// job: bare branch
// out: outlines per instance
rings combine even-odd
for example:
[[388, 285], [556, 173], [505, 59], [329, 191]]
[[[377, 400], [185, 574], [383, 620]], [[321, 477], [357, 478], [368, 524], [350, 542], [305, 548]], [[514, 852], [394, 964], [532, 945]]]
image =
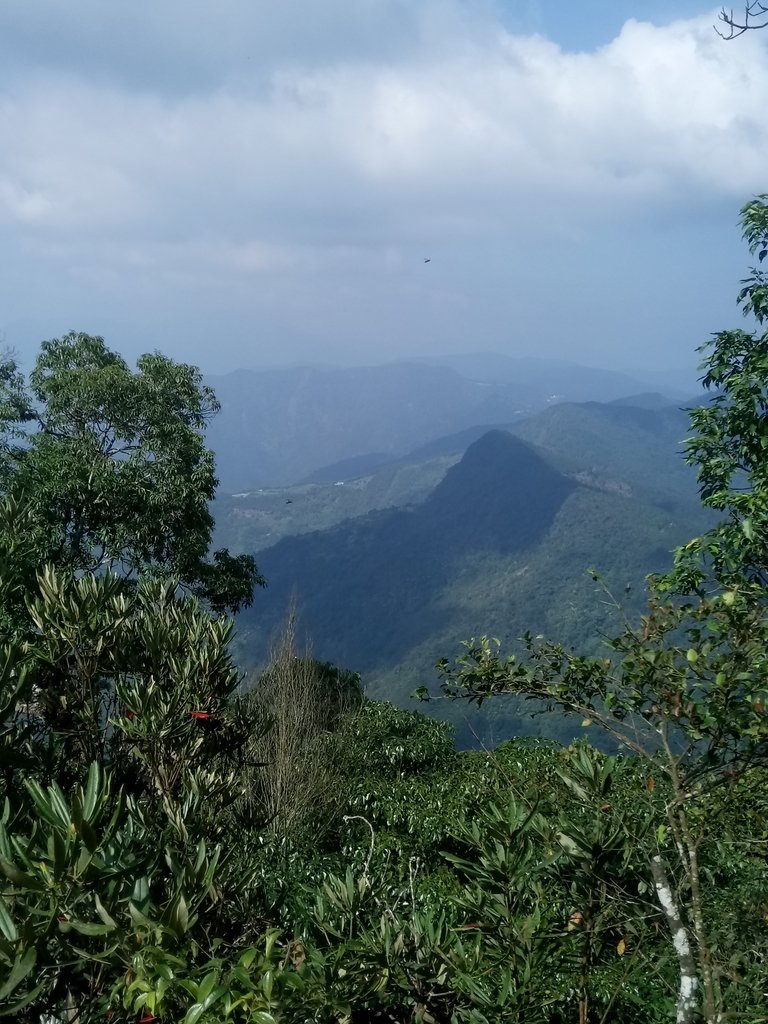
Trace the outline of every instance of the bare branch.
[[[722, 8], [717, 18], [725, 27], [726, 31], [721, 31], [718, 27], [714, 26], [716, 32], [724, 39], [729, 40], [739, 37], [748, 31], [762, 29], [768, 27], [768, 5], [759, 0], [744, 5], [744, 13], [740, 21], [735, 17], [733, 9]], [[758, 20], [765, 17], [764, 21]]]

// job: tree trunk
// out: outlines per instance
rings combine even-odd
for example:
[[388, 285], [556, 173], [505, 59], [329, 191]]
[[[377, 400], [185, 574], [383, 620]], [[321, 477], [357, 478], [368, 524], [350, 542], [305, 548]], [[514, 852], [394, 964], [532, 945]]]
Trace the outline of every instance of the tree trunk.
[[697, 975], [695, 958], [692, 952], [689, 935], [681, 917], [676, 901], [669, 882], [665, 866], [660, 856], [656, 854], [651, 860], [651, 870], [657, 898], [667, 920], [678, 960], [680, 973], [676, 1018], [677, 1024], [693, 1024], [697, 1016], [699, 979]]

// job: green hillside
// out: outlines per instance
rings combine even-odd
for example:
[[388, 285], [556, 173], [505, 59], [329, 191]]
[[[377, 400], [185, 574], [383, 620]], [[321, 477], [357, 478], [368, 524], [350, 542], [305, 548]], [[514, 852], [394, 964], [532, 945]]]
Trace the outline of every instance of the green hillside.
[[300, 625], [317, 657], [360, 670], [371, 693], [402, 702], [417, 685], [432, 682], [434, 660], [454, 651], [459, 640], [479, 631], [514, 639], [526, 630], [556, 634], [569, 643], [582, 644], [615, 625], [616, 613], [585, 571], [593, 566], [604, 572], [606, 584], [623, 597], [626, 585], [631, 584], [630, 604], [640, 602], [645, 574], [668, 567], [672, 548], [687, 539], [703, 520], [693, 504], [683, 517], [630, 494], [580, 484], [562, 473], [530, 446], [506, 432], [492, 431], [473, 444], [420, 506], [375, 512], [321, 532], [286, 538], [260, 554], [259, 563], [271, 583], [254, 608], [239, 617], [240, 655], [245, 663], [258, 664], [292, 600], [297, 601]]
[[[564, 473], [589, 486], [646, 499], [678, 514], [697, 504], [694, 474], [680, 456], [680, 446], [688, 427], [686, 414], [658, 396], [638, 396], [614, 403], [562, 403], [503, 427], [546, 452], [548, 460]], [[489, 430], [490, 426], [475, 426], [421, 445], [405, 456], [385, 460], [381, 453], [333, 464], [316, 471], [310, 480], [292, 487], [259, 488], [233, 495], [220, 491], [215, 504], [216, 542], [242, 551], [258, 552], [285, 537], [329, 528], [345, 520], [362, 516], [372, 511], [421, 503], [472, 443]]]
[[[563, 471], [577, 474], [584, 481], [675, 507], [689, 503], [696, 497], [694, 472], [682, 461], [682, 442], [690, 431], [687, 413], [674, 406], [648, 407], [627, 401], [611, 403], [565, 403], [553, 406], [509, 428], [530, 443], [547, 450]], [[634, 401], [643, 401], [644, 395]]]
[[243, 370], [209, 379], [222, 405], [221, 413], [210, 425], [208, 435], [224, 490], [228, 492], [289, 485], [304, 481], [332, 482], [374, 472], [386, 459], [398, 459], [421, 445], [480, 424], [506, 425], [557, 402], [612, 401], [641, 391], [648, 385], [627, 375], [560, 362], [486, 354], [348, 368], [309, 366], [267, 370]]
[[[479, 426], [437, 439], [361, 478], [253, 491], [216, 499], [216, 541], [238, 551], [255, 553], [271, 585], [239, 623], [239, 657], [244, 666], [260, 663], [292, 600], [298, 603], [301, 628], [316, 656], [362, 671], [370, 694], [404, 703], [416, 686], [433, 683], [436, 657], [454, 652], [460, 640], [486, 631], [512, 642], [526, 630], [559, 636], [574, 646], [596, 650], [600, 636], [615, 627], [618, 613], [586, 571], [598, 568], [611, 591], [635, 610], [642, 602], [645, 575], [668, 567], [672, 549], [711, 522], [698, 503], [694, 472], [681, 460], [680, 447], [688, 428], [687, 415], [658, 396], [644, 395], [611, 403], [561, 403], [510, 426], [508, 434]], [[558, 735], [562, 720], [532, 719], [517, 706], [499, 702], [490, 713], [469, 715], [455, 705], [449, 710], [463, 743], [476, 743], [473, 730], [487, 739], [519, 732]]]
[[372, 475], [326, 483], [308, 483], [282, 488], [264, 488], [232, 495], [218, 494], [214, 508], [216, 522], [215, 543], [243, 551], [258, 552], [277, 543], [282, 538], [330, 528], [346, 520], [363, 516], [376, 510], [405, 506], [423, 501], [442, 479], [447, 471], [460, 457], [460, 451], [453, 454], [415, 461], [406, 460], [388, 465]]

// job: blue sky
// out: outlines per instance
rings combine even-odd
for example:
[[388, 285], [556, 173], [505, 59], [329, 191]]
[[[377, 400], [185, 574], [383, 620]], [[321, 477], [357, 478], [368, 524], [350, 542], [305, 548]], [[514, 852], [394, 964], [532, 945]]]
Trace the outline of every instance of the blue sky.
[[184, 0], [139, 4], [132, 0], [3, 0], [0, 17], [0, 339], [29, 359], [40, 341], [72, 328], [102, 334], [129, 358], [154, 347], [211, 371], [305, 362], [358, 363], [477, 350], [549, 356], [622, 369], [692, 367], [695, 348], [713, 331], [740, 322], [733, 299], [748, 262], [735, 222], [742, 202], [768, 186], [768, 30], [726, 44], [712, 31], [717, 9], [696, 2], [458, 0]]

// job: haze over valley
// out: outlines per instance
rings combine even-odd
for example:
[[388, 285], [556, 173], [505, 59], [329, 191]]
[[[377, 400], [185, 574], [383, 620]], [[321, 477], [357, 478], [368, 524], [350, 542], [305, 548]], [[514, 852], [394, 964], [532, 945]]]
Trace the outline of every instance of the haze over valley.
[[[210, 433], [226, 481], [243, 488], [259, 464], [258, 486], [227, 493], [222, 485], [215, 506], [215, 544], [255, 556], [270, 585], [239, 618], [238, 652], [245, 665], [259, 666], [293, 606], [297, 616], [297, 637], [316, 657], [360, 671], [370, 694], [406, 705], [415, 687], [435, 682], [434, 662], [456, 648], [456, 639], [488, 632], [514, 643], [526, 630], [553, 635], [580, 648], [593, 649], [621, 620], [606, 591], [630, 611], [642, 607], [645, 575], [670, 568], [672, 550], [712, 520], [700, 507], [694, 474], [681, 457], [689, 420], [680, 400], [654, 392], [632, 393], [645, 383], [625, 376], [556, 363], [487, 356], [462, 363], [470, 377], [441, 366], [411, 363], [344, 371], [303, 369], [237, 375], [217, 389], [232, 403]], [[548, 731], [546, 724], [517, 714], [502, 724], [515, 732]], [[463, 743], [490, 739], [476, 721], [480, 736], [459, 730]], [[604, 576], [598, 587], [587, 569]]]

